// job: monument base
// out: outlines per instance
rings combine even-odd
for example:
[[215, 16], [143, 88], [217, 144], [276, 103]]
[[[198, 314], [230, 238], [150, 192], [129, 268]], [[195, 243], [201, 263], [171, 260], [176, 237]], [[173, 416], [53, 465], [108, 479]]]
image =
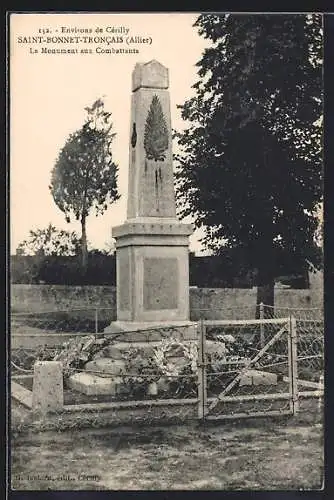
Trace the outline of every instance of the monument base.
[[[189, 315], [189, 235], [192, 231], [192, 224], [183, 224], [169, 218], [165, 221], [161, 218], [152, 218], [150, 223], [142, 217], [138, 221], [128, 220], [124, 224], [113, 229], [112, 233], [116, 240], [117, 311], [117, 320], [121, 322], [121, 326], [132, 321], [130, 328], [137, 329], [147, 328], [146, 324], [153, 327], [170, 323], [188, 321]], [[141, 323], [137, 328], [136, 322]]]
[[[164, 339], [172, 340], [187, 345], [197, 342], [197, 323], [189, 321], [150, 322], [114, 321], [103, 331], [111, 337], [115, 336], [114, 342], [108, 347], [103, 349], [102, 356], [97, 352], [93, 360], [86, 363], [85, 368], [86, 372], [76, 373], [70, 377], [68, 384], [73, 390], [92, 396], [106, 395], [115, 396], [130, 393], [132, 387], [128, 383], [128, 379], [123, 377], [125, 369], [125, 362], [129, 355], [129, 348], [139, 349], [140, 356], [148, 359], [154, 357], [154, 348], [160, 344]], [[170, 378], [162, 376], [155, 384], [153, 390], [150, 383], [146, 391], [155, 390], [155, 395], [169, 390]], [[182, 349], [172, 355], [176, 361], [184, 359]], [[134, 364], [130, 373], [137, 373], [138, 367]]]

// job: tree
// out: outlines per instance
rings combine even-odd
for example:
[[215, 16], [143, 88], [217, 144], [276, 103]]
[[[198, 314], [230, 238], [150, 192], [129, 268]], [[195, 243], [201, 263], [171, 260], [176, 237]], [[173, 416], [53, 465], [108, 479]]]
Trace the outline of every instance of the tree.
[[47, 256], [70, 256], [77, 255], [80, 247], [80, 239], [76, 233], [58, 229], [50, 223], [47, 228], [44, 229], [30, 230], [28, 239], [25, 240], [19, 244], [16, 250], [16, 255], [37, 255], [42, 257]]
[[114, 255], [116, 250], [116, 247], [115, 240], [116, 239], [112, 238], [105, 243], [105, 248], [103, 249], [103, 253], [106, 255]]
[[183, 119], [190, 123], [187, 129], [175, 134], [180, 150], [176, 156], [177, 164], [176, 180], [180, 214], [185, 217], [192, 216], [197, 227], [204, 227], [203, 243], [215, 253], [220, 253], [223, 245], [238, 249], [244, 266], [257, 271], [258, 303], [274, 304], [275, 258], [278, 252], [288, 260], [301, 264], [307, 258], [319, 262], [319, 252], [313, 238], [317, 226], [316, 207], [322, 196], [321, 127], [318, 122], [322, 112], [322, 19], [320, 15], [245, 15], [203, 14], [194, 22], [200, 34], [212, 43], [204, 52], [198, 64], [199, 81], [194, 85], [195, 95], [180, 106]]
[[82, 264], [83, 270], [86, 271], [88, 259], [86, 227], [86, 220], [91, 211], [95, 209], [96, 215], [102, 214], [107, 209], [109, 204], [119, 199], [117, 183], [118, 166], [113, 162], [111, 148], [113, 140], [116, 134], [112, 132], [111, 113], [104, 110], [104, 103], [102, 99], [97, 99], [91, 107], [85, 108], [87, 115], [86, 120], [81, 129], [70, 135], [60, 153], [52, 172], [50, 190], [56, 204], [65, 214], [68, 223], [73, 216], [81, 223], [81, 242]]

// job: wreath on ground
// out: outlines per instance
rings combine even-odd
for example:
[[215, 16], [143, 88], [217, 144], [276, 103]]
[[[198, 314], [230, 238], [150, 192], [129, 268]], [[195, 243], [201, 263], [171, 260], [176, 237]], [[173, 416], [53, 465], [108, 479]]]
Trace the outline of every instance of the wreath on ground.
[[198, 354], [196, 342], [189, 341], [185, 343], [175, 338], [171, 338], [167, 339], [163, 339], [154, 349], [154, 360], [164, 376], [177, 377], [181, 375], [186, 371], [196, 373], [197, 367], [197, 360]]

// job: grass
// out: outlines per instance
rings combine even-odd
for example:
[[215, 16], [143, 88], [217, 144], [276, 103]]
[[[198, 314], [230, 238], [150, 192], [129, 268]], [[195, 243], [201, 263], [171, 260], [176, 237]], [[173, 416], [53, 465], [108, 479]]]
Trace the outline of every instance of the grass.
[[[180, 426], [158, 426], [125, 428], [81, 429], [58, 432], [54, 430], [41, 433], [28, 432], [12, 434], [12, 488], [20, 490], [34, 489], [39, 490], [213, 490], [276, 490], [321, 489], [323, 466], [323, 432], [317, 400], [306, 400], [301, 407], [301, 411], [297, 416], [277, 419], [253, 419], [202, 426], [191, 424]], [[22, 415], [22, 409], [14, 404], [12, 426]]]

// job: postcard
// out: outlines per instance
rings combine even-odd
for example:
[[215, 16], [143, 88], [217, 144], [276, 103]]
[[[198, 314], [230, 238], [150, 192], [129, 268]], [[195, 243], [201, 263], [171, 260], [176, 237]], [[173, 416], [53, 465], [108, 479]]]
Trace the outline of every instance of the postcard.
[[322, 14], [218, 13], [12, 12], [8, 14], [9, 76], [11, 330], [9, 355], [11, 400], [10, 433], [11, 451], [10, 480], [11, 490], [320, 490], [323, 486], [324, 321], [323, 310], [322, 206], [323, 24]]

